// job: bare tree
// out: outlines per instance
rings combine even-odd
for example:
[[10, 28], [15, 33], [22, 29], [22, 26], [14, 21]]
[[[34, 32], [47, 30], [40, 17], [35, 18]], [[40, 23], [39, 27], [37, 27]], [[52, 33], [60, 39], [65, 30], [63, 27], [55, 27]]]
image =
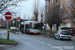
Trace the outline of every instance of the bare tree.
[[43, 24], [43, 20], [44, 10], [44, 6], [42, 4], [40, 8], [41, 20], [41, 31], [42, 29]]
[[[51, 13], [50, 13], [52, 17], [52, 21], [53, 23], [51, 24], [55, 25], [53, 24], [57, 24], [56, 31], [58, 31], [58, 28], [62, 22], [62, 13], [64, 12], [60, 13], [60, 4], [57, 6], [55, 6], [55, 2], [53, 7], [51, 7]], [[61, 9], [61, 11], [62, 11], [62, 10]]]
[[0, 13], [2, 13], [2, 11], [9, 7], [13, 6], [17, 6], [17, 3], [22, 1], [24, 0], [0, 0]]
[[46, 20], [50, 28], [50, 32], [51, 30], [50, 35], [52, 32], [52, 27], [54, 23], [54, 12], [55, 11], [51, 10], [50, 6], [48, 9], [47, 17], [46, 15]]
[[71, 14], [74, 19], [75, 17], [75, 0], [73, 0], [73, 3], [71, 5], [72, 9], [71, 10]]
[[[55, 23], [53, 24], [57, 24], [57, 28], [56, 26], [57, 32], [60, 25], [62, 22], [62, 14], [63, 14], [62, 9], [60, 13], [60, 9], [60, 5], [59, 5], [55, 7]], [[57, 14], [57, 12], [58, 12], [58, 13]]]
[[36, 0], [35, 0], [34, 7], [35, 5], [34, 10], [34, 14], [36, 17], [36, 21], [38, 21], [38, 1], [40, 0], [37, 0], [37, 3]]
[[[57, 24], [57, 31], [58, 29], [58, 28], [60, 25], [62, 21], [62, 16], [60, 15], [60, 11], [59, 7], [60, 8], [59, 6], [61, 5], [59, 5], [56, 7], [54, 2], [53, 8], [52, 6], [51, 8], [49, 4], [49, 6], [47, 16], [47, 20], [48, 24], [50, 27], [51, 32], [49, 33], [52, 33], [52, 26], [55, 24]], [[58, 13], [57, 14], [57, 12], [58, 12]]]
[[32, 21], [36, 21], [36, 19], [35, 16], [31, 17], [30, 21], [31, 20]]

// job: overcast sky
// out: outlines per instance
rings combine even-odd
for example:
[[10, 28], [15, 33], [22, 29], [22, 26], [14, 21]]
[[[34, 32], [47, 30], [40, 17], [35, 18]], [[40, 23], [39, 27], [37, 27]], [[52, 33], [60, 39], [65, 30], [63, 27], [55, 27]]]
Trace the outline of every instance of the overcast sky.
[[[24, 16], [29, 17], [33, 16], [33, 12], [32, 14], [34, 6], [33, 4], [35, 3], [35, 0], [27, 0], [29, 1], [24, 1], [20, 3], [17, 4], [22, 7], [14, 7], [13, 11], [16, 11], [21, 12], [16, 15], [21, 16], [22, 19], [25, 19], [23, 18]], [[38, 2], [39, 6], [40, 6], [45, 4], [45, 0], [38, 0], [39, 4]]]

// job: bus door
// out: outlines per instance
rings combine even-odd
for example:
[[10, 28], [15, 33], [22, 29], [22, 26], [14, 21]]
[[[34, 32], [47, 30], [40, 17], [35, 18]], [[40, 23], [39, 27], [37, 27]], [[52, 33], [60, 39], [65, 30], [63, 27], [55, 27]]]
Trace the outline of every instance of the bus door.
[[22, 25], [20, 26], [20, 30], [23, 34], [24, 25]]
[[25, 33], [28, 33], [29, 27], [28, 23], [25, 27]]

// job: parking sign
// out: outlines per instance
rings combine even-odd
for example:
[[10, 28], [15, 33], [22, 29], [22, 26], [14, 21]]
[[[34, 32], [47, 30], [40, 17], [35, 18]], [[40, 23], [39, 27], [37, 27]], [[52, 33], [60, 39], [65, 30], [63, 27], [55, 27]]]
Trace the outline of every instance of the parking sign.
[[57, 24], [54, 24], [54, 27], [57, 27]]

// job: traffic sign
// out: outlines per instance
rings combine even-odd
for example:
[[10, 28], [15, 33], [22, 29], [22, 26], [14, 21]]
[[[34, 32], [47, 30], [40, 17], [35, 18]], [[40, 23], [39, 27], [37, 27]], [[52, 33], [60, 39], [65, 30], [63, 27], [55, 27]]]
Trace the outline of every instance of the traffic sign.
[[20, 20], [20, 17], [18, 17], [18, 20]]
[[54, 24], [54, 27], [57, 27], [57, 24]]
[[6, 12], [5, 14], [5, 18], [8, 20], [10, 20], [12, 18], [12, 14], [10, 12]]

